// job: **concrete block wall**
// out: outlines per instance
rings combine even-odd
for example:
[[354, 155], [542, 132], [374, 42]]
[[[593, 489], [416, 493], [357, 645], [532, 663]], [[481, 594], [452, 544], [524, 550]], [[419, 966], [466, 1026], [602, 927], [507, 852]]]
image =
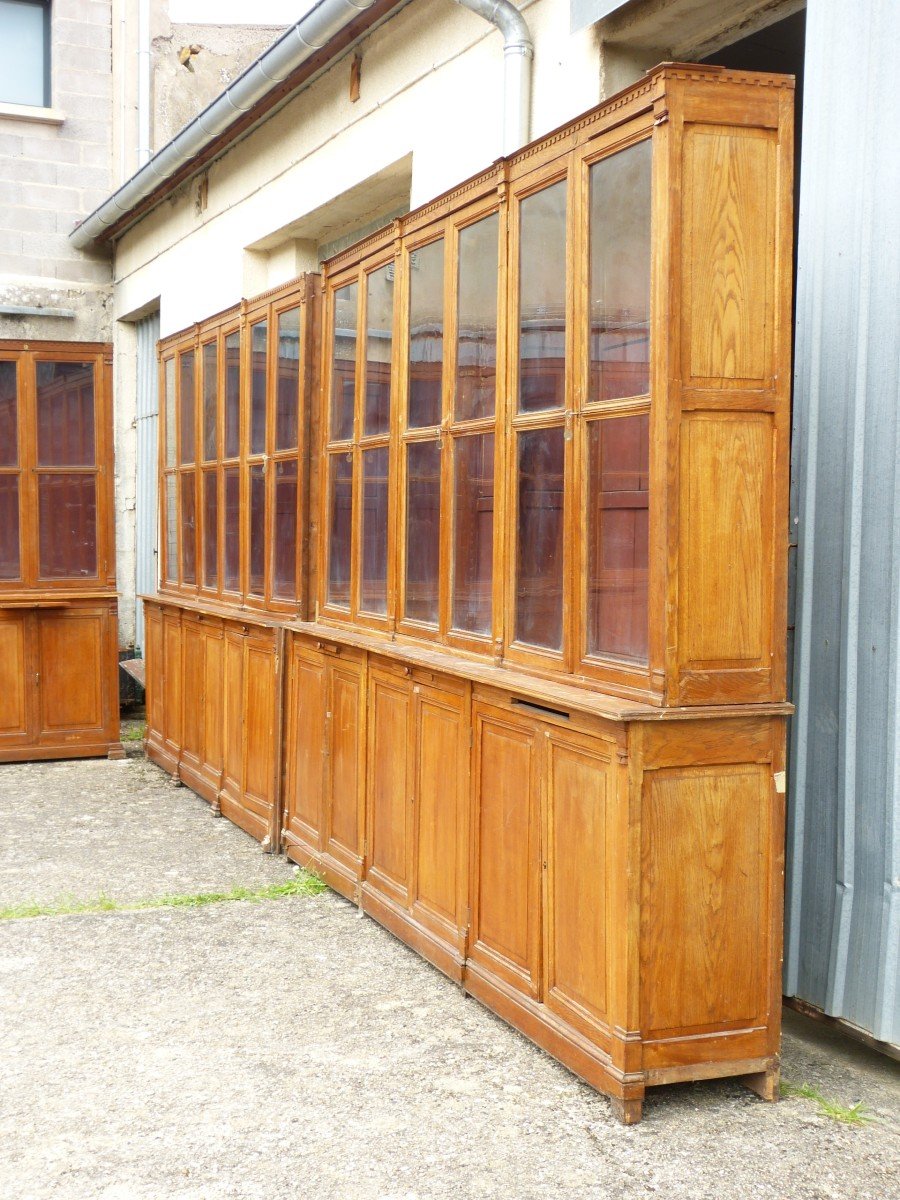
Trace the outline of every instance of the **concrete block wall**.
[[113, 92], [111, 35], [112, 0], [54, 0], [51, 19], [51, 103], [48, 109], [8, 111], [0, 102], [0, 210], [3, 216], [0, 232], [0, 310], [7, 307], [69, 312], [74, 315], [13, 315], [0, 311], [0, 338], [88, 341], [111, 339], [111, 265], [107, 255], [87, 255], [74, 249], [67, 238], [74, 225], [97, 206], [111, 191]]

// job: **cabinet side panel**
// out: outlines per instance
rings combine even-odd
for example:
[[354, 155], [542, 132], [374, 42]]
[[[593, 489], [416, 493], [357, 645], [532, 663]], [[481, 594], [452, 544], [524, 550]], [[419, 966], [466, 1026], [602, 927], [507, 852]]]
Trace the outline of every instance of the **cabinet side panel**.
[[730, 766], [670, 768], [646, 773], [642, 809], [642, 893], [641, 960], [642, 1023], [644, 1037], [734, 1028], [766, 1022], [768, 982], [765, 967], [769, 960], [769, 832], [772, 783], [769, 765], [750, 763]]

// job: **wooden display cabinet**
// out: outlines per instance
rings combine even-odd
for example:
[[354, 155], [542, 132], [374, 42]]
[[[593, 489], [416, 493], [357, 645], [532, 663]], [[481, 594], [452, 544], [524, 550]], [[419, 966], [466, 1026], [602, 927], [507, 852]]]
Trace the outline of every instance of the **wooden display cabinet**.
[[0, 761], [124, 755], [119, 739], [117, 597], [115, 581], [111, 393], [111, 347], [104, 344], [0, 341]]

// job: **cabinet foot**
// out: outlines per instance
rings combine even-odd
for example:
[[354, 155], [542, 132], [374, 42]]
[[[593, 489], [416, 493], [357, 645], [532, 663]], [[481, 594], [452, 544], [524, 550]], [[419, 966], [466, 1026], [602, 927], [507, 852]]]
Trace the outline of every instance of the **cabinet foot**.
[[613, 1116], [622, 1124], [627, 1126], [639, 1123], [642, 1118], [643, 1099], [624, 1099], [616, 1097], [609, 1097]]
[[107, 756], [108, 760], [112, 760], [116, 761], [125, 759], [126, 755], [124, 747], [121, 743], [115, 743], [110, 745]]
[[738, 1077], [740, 1083], [766, 1101], [773, 1102], [779, 1100], [780, 1066], [776, 1066], [762, 1072]]

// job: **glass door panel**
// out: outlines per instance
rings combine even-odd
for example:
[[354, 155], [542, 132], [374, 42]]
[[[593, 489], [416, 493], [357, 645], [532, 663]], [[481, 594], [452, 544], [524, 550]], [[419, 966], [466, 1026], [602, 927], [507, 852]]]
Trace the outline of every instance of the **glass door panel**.
[[388, 477], [389, 451], [387, 445], [362, 452], [362, 482], [363, 494], [362, 531], [361, 535], [362, 557], [360, 608], [367, 613], [382, 615], [387, 612], [387, 549], [388, 527]]
[[517, 549], [515, 602], [515, 641], [557, 651], [562, 649], [563, 583], [563, 549], [564, 427], [556, 427], [520, 432], [517, 441], [518, 496]]
[[567, 293], [566, 258], [566, 240], [567, 184], [563, 180], [523, 199], [520, 205], [519, 262], [519, 379], [518, 411], [523, 413], [563, 408], [565, 396], [566, 307]]
[[494, 506], [494, 434], [475, 434], [454, 439], [454, 552], [452, 606], [452, 625], [455, 630], [486, 635], [491, 634]]
[[94, 578], [98, 575], [97, 555], [96, 479], [93, 472], [41, 472], [38, 477], [39, 577], [45, 580]]
[[409, 318], [409, 373], [408, 428], [423, 428], [439, 425], [442, 416], [444, 242], [440, 239], [412, 252], [409, 257], [410, 283]]
[[387, 434], [390, 428], [390, 410], [394, 276], [394, 267], [393, 262], [367, 275], [366, 319], [366, 347], [363, 437]]
[[298, 532], [297, 525], [298, 495], [298, 467], [296, 458], [275, 463], [274, 499], [273, 574], [272, 594], [275, 599], [296, 600], [296, 573]]
[[300, 308], [294, 308], [280, 313], [277, 320], [277, 371], [275, 433], [275, 452], [295, 449], [298, 445], [300, 390]]
[[19, 580], [21, 572], [19, 482], [18, 421], [17, 365], [14, 361], [0, 361], [0, 581]]
[[472, 225], [464, 228], [459, 232], [456, 380], [453, 417], [456, 422], [491, 417], [495, 412], [498, 310], [498, 256], [499, 216], [495, 213]]
[[440, 508], [441, 449], [439, 440], [407, 443], [407, 464], [405, 614], [407, 618], [437, 625], [439, 612]]
[[95, 467], [94, 363], [39, 361], [36, 366], [36, 414], [38, 459], [38, 467]]

